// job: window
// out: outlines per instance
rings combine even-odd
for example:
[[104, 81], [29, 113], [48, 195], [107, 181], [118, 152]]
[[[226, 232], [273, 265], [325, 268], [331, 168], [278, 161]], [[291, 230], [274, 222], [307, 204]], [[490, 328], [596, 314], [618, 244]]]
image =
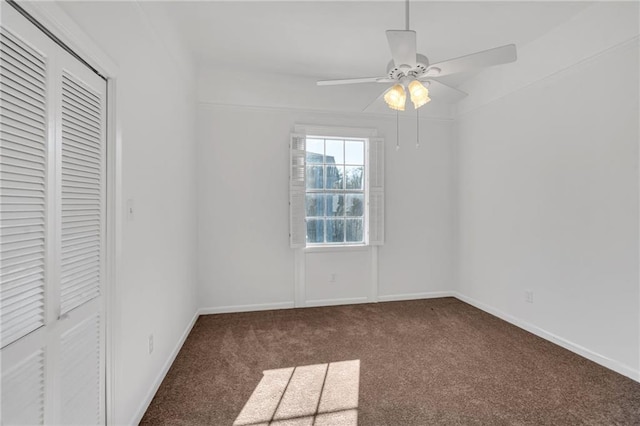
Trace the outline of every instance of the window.
[[306, 240], [307, 244], [364, 244], [365, 196], [365, 139], [351, 140], [332, 138], [324, 138], [306, 137], [306, 175], [305, 196]]
[[376, 136], [375, 130], [361, 129], [339, 129], [296, 126], [307, 134], [292, 134], [290, 150], [290, 244], [292, 248], [312, 246], [382, 245], [384, 237], [384, 161], [384, 141]]

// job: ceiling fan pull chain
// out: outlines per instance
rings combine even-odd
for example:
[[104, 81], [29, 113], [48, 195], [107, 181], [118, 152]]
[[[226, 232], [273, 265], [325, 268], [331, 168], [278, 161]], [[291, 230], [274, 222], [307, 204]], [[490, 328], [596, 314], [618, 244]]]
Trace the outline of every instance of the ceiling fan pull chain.
[[417, 134], [416, 143], [416, 148], [417, 150], [420, 146], [419, 120], [419, 109], [416, 109], [416, 130]]
[[396, 151], [399, 151], [400, 147], [399, 134], [399, 113], [397, 109], [396, 112]]
[[409, 21], [410, 15], [409, 0], [406, 0], [406, 28], [405, 28], [408, 32], [410, 29], [410, 23]]

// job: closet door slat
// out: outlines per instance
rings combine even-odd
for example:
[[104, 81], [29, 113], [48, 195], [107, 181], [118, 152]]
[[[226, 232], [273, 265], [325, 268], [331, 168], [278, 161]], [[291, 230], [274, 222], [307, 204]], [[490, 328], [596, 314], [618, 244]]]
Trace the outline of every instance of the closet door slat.
[[44, 423], [45, 366], [45, 355], [43, 350], [39, 350], [23, 361], [2, 374], [2, 388], [12, 390], [8, 392], [2, 392], [2, 416], [3, 424], [10, 425], [16, 424], [29, 425], [40, 425]]
[[100, 414], [100, 372], [100, 318], [98, 314], [88, 318], [62, 336], [61, 343], [61, 394], [62, 424], [77, 424], [88, 425], [101, 423]]
[[100, 143], [102, 139], [100, 100], [100, 96], [68, 72], [63, 72], [61, 113], [62, 121], [62, 147], [61, 170], [62, 174], [61, 203], [62, 216], [61, 221], [61, 312], [65, 313], [100, 295], [101, 269], [102, 251], [101, 231], [103, 224], [103, 190], [102, 173], [103, 153]]
[[[44, 281], [45, 259], [46, 130], [47, 124], [44, 108], [46, 97], [45, 58], [38, 52], [4, 29], [0, 34], [0, 80], [2, 107], [0, 118], [0, 167], [1, 235], [0, 252], [0, 274], [2, 278], [0, 292], [0, 304], [2, 311], [0, 322], [0, 340], [3, 348], [44, 325], [45, 285]], [[32, 412], [27, 418], [34, 419], [39, 417]]]

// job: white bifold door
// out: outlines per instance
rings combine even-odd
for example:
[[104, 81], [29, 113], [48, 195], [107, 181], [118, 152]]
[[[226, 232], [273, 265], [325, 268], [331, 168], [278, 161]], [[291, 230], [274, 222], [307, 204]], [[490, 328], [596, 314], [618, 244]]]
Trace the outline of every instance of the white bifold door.
[[1, 424], [66, 424], [87, 425], [105, 424], [105, 254], [105, 129], [106, 81], [58, 45], [8, 4], [2, 1], [1, 21], [0, 84], [0, 262]]

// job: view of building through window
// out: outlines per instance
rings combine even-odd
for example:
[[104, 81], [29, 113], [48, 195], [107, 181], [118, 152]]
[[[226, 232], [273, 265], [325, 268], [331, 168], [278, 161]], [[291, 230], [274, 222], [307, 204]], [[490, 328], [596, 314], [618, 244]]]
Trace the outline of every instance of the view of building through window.
[[333, 138], [310, 138], [306, 138], [306, 202], [307, 244], [356, 244], [364, 242], [365, 183], [365, 140], [348, 140]]

